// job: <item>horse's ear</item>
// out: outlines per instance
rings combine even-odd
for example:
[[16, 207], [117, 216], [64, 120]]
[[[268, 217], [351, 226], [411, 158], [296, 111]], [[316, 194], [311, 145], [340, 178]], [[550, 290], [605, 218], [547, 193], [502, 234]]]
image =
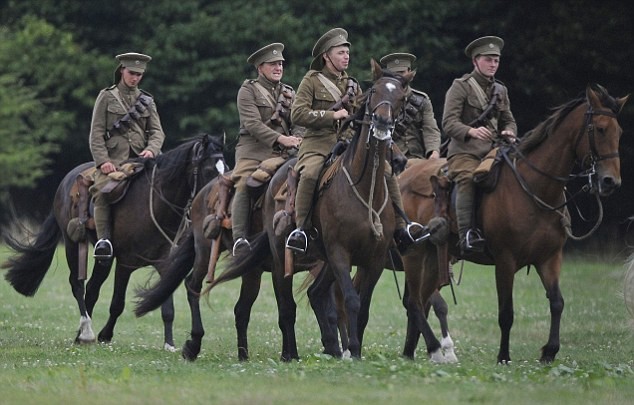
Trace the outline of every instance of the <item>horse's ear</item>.
[[618, 108], [619, 108], [618, 113], [620, 113], [624, 105], [627, 101], [629, 97], [629, 94], [621, 98], [617, 98], [616, 101]]
[[371, 62], [371, 63], [373, 78], [374, 81], [378, 80], [379, 78], [383, 76], [383, 71], [380, 65], [372, 57]]
[[586, 89], [586, 98], [589, 105], [596, 109], [600, 108], [601, 104], [599, 97], [595, 92], [599, 91], [594, 88], [598, 86], [599, 90], [602, 88], [596, 84], [595, 85], [589, 84]]
[[403, 75], [407, 83], [407, 84], [411, 83], [411, 82], [414, 78], [416, 74], [416, 71], [414, 70], [409, 72], [408, 72]]

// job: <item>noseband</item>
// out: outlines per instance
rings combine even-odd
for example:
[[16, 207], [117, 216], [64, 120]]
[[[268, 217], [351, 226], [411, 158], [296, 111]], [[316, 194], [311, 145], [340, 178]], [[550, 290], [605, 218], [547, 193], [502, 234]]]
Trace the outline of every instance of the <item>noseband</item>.
[[[366, 105], [365, 117], [370, 117], [369, 122], [365, 120], [363, 122], [369, 124], [369, 132], [372, 136], [380, 141], [391, 139], [395, 127], [397, 122], [404, 114], [404, 107], [406, 103], [406, 100], [403, 101], [400, 113], [395, 119], [391, 119], [394, 115], [394, 110], [392, 102], [387, 100], [381, 100], [370, 112], [371, 97], [376, 93], [376, 89], [374, 86], [370, 89]], [[381, 118], [375, 113], [377, 109], [383, 105], [387, 105], [389, 109], [388, 126], [381, 122]], [[403, 85], [398, 79], [390, 77], [385, 77], [386, 80], [395, 81], [401, 88]]]

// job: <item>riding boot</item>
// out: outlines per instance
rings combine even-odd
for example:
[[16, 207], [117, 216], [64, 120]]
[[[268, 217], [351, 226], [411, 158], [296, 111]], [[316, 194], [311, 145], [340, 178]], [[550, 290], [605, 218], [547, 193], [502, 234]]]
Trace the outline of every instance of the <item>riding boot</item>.
[[472, 221], [473, 217], [474, 187], [470, 180], [457, 183], [456, 208], [456, 214], [458, 226], [460, 242], [460, 246], [462, 253], [481, 252], [484, 250], [484, 245], [485, 241], [480, 234], [479, 230], [473, 227]]
[[305, 253], [308, 243], [308, 239], [304, 229], [310, 225], [307, 222], [308, 216], [313, 204], [313, 196], [317, 182], [316, 179], [305, 177], [300, 177], [295, 198], [295, 202], [296, 224], [297, 228], [289, 234], [286, 243], [286, 247], [300, 252]]
[[112, 244], [110, 240], [111, 234], [111, 223], [110, 206], [104, 199], [102, 195], [99, 192], [94, 198], [94, 219], [98, 240], [95, 245], [93, 255], [95, 259], [102, 260], [112, 259], [113, 251]]
[[411, 222], [407, 223], [404, 217], [404, 212], [401, 194], [396, 177], [391, 175], [386, 177], [388, 190], [390, 197], [397, 208], [395, 211], [395, 224], [394, 239], [398, 249], [401, 254], [405, 253], [411, 245], [420, 243], [429, 238], [430, 233], [427, 227], [415, 222]]
[[237, 188], [232, 203], [232, 231], [234, 242], [232, 254], [235, 256], [239, 250], [245, 248], [250, 251], [250, 244], [247, 239], [249, 218], [251, 211], [251, 199], [246, 189]]

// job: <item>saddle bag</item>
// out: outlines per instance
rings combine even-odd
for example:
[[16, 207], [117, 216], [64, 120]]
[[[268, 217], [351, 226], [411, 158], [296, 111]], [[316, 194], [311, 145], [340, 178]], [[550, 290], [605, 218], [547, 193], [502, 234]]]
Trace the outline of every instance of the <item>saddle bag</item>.
[[280, 167], [285, 163], [286, 159], [280, 156], [278, 157], [270, 158], [261, 162], [256, 170], [248, 178], [246, 183], [250, 194], [253, 198], [257, 198], [265, 190], [266, 186], [279, 167]]
[[502, 155], [499, 148], [494, 148], [488, 153], [474, 172], [473, 180], [477, 187], [488, 193], [494, 190], [497, 184], [499, 175], [500, 163], [502, 159]]
[[143, 171], [144, 165], [141, 163], [131, 162], [129, 163], [125, 163], [121, 166], [121, 170], [108, 174], [110, 181], [104, 185], [100, 191], [104, 196], [107, 202], [112, 205], [121, 200], [125, 195], [130, 184], [129, 180], [131, 179]]

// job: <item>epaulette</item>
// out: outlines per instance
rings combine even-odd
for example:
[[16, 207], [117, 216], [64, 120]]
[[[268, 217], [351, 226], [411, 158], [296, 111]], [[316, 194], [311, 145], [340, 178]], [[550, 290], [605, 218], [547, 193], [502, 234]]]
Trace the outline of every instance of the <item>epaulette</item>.
[[494, 80], [495, 82], [500, 84], [505, 87], [506, 87], [504, 83], [496, 78], [494, 78]]
[[118, 86], [115, 84], [112, 85], [108, 87], [103, 89], [103, 91], [107, 91], [112, 90]]
[[413, 93], [420, 96], [425, 97], [423, 98], [429, 99], [429, 96], [425, 93], [419, 90], [418, 90], [411, 88], [412, 93]]
[[284, 83], [281, 83], [282, 88], [284, 88], [281, 90], [286, 91], [292, 92], [294, 91], [293, 87]]
[[139, 89], [141, 92], [142, 93], [152, 98], [153, 98], [153, 95], [150, 93], [142, 89]]

